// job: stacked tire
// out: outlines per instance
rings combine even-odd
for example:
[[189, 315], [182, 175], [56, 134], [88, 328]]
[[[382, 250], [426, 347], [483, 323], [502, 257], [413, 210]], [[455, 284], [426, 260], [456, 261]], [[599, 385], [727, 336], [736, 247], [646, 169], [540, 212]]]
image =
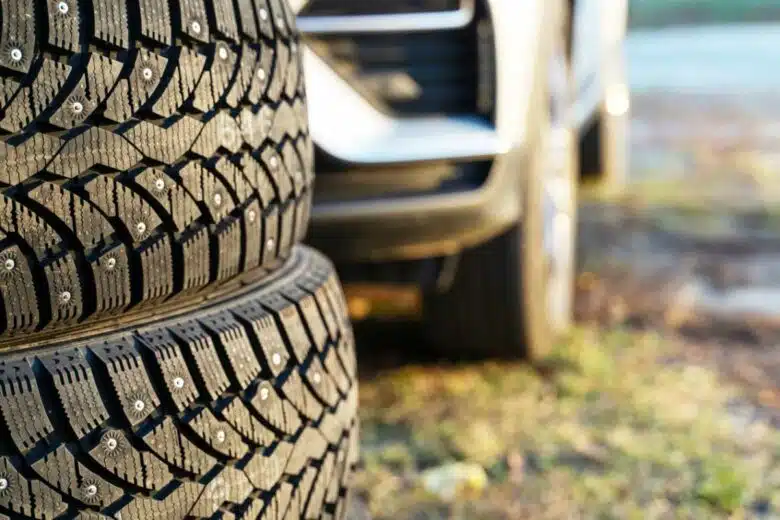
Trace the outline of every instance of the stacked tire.
[[343, 518], [349, 477], [357, 456], [355, 346], [340, 284], [331, 264], [317, 252], [298, 245], [306, 233], [313, 185], [313, 148], [308, 134], [305, 94], [294, 14], [283, 0], [0, 0], [0, 451], [0, 519]]

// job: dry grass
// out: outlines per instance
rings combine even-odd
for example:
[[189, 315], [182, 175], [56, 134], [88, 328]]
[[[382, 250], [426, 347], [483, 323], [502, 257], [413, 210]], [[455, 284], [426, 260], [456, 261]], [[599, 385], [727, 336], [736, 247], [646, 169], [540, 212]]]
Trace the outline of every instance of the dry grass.
[[[523, 519], [776, 518], [780, 513], [780, 434], [763, 415], [709, 369], [681, 361], [676, 343], [651, 334], [579, 329], [540, 371], [520, 365], [491, 363], [458, 367], [410, 367], [389, 371], [361, 384], [364, 466], [357, 476], [358, 494], [364, 497], [375, 519]], [[487, 471], [488, 481], [484, 489], [477, 479], [453, 501], [429, 493], [421, 478], [425, 470], [455, 461], [474, 463]]]

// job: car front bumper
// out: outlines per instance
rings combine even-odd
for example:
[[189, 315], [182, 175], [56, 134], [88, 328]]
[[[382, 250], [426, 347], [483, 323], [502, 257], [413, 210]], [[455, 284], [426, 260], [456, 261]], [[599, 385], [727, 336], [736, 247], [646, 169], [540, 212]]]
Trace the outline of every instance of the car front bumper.
[[[310, 129], [320, 153], [345, 166], [340, 183], [330, 183], [326, 173], [320, 175], [308, 241], [338, 261], [389, 261], [452, 255], [463, 249], [481, 244], [500, 234], [519, 220], [522, 214], [522, 178], [529, 170], [529, 147], [534, 108], [532, 94], [538, 86], [546, 17], [551, 15], [550, 3], [543, 0], [485, 0], [484, 5], [491, 24], [494, 65], [494, 113], [489, 121], [462, 114], [413, 117], [390, 115], [377, 109], [350, 85], [310, 48], [304, 49], [309, 103]], [[478, 161], [486, 165], [484, 177], [477, 183], [450, 186], [446, 189], [402, 189], [433, 173], [441, 163], [455, 164]], [[346, 187], [358, 187], [366, 182], [366, 175], [353, 172], [377, 169], [393, 178], [384, 194], [381, 186], [368, 197], [341, 196]], [[381, 30], [380, 24], [351, 21], [340, 29], [338, 24], [302, 17], [299, 22], [303, 32]], [[411, 24], [392, 28], [401, 39], [407, 31], [430, 30], [435, 21], [430, 17], [421, 29]], [[422, 173], [407, 184], [401, 173], [411, 167]]]

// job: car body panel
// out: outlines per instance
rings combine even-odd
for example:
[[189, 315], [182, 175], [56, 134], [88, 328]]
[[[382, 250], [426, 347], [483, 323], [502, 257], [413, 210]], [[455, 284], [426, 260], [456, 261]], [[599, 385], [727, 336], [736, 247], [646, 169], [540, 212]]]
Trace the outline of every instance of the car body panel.
[[[309, 241], [339, 261], [383, 261], [451, 255], [495, 238], [522, 218], [522, 198], [520, 192], [524, 175], [529, 171], [529, 137], [533, 131], [533, 95], [549, 35], [555, 2], [547, 0], [484, 0], [492, 21], [496, 61], [496, 105], [494, 121], [455, 115], [403, 117], [381, 112], [309, 48], [304, 52], [311, 133], [321, 152], [352, 168], [388, 167], [485, 158], [493, 161], [484, 183], [467, 190], [435, 193], [390, 195], [359, 200], [339, 200], [331, 197], [314, 205]], [[610, 47], [602, 36], [605, 24], [619, 24], [622, 0], [577, 0], [574, 33], [576, 50], [577, 122], [583, 126], [599, 109], [603, 97], [602, 78], [608, 59], [600, 55]], [[299, 17], [299, 26], [304, 33], [351, 32], [386, 30], [411, 31], [463, 23], [464, 12], [473, 17], [473, 0], [463, 0], [461, 11], [441, 13], [319, 17]], [[606, 4], [618, 8], [612, 15]]]

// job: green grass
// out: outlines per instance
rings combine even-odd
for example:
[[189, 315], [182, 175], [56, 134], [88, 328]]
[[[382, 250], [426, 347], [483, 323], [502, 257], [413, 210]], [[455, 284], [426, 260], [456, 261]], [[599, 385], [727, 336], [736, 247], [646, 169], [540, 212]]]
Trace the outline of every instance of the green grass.
[[[677, 345], [656, 336], [616, 331], [605, 333], [583, 328], [562, 345], [541, 373], [522, 365], [493, 363], [446, 368], [408, 367], [384, 374], [362, 384], [361, 395], [364, 468], [357, 475], [357, 485], [376, 519], [541, 519], [754, 518], [754, 510], [767, 510], [780, 515], [780, 433], [760, 419], [745, 427], [731, 411], [740, 394], [706, 368], [674, 362]], [[455, 462], [468, 464], [462, 486], [454, 488], [455, 499], [445, 497], [430, 485], [431, 471], [446, 472], [446, 465]]]

